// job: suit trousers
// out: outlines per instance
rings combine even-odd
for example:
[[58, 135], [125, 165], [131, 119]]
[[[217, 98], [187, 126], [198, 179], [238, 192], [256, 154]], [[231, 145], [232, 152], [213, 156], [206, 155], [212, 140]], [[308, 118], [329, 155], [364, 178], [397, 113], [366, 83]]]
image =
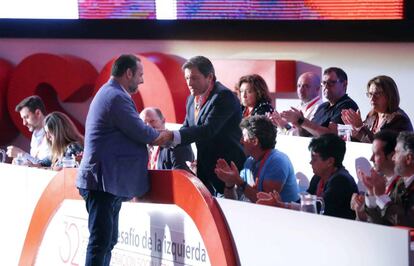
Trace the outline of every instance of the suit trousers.
[[119, 197], [106, 192], [82, 189], [79, 189], [79, 193], [84, 199], [86, 203], [86, 208], [89, 214], [88, 221], [88, 227], [90, 235], [89, 238], [85, 262], [85, 266], [109, 266], [111, 258], [111, 251], [116, 244], [118, 239], [118, 227], [119, 213], [122, 203], [126, 199], [123, 197]]

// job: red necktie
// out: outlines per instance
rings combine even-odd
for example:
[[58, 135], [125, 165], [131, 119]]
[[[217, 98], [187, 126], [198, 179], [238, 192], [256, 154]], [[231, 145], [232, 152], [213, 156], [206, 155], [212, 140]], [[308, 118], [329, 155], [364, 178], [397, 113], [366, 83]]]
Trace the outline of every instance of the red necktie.
[[322, 197], [324, 189], [325, 182], [321, 179], [319, 180], [321, 181], [319, 181], [317, 189], [316, 194], [318, 197]]
[[149, 150], [149, 157], [148, 168], [152, 170], [156, 170], [157, 168], [157, 163], [160, 150], [159, 146], [152, 146]]

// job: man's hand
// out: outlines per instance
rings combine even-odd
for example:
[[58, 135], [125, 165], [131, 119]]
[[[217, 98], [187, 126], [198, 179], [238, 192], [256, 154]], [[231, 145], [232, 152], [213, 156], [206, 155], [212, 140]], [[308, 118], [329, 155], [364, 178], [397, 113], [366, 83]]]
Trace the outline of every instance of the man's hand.
[[287, 121], [281, 117], [281, 116], [275, 109], [274, 112], [270, 114], [271, 113], [267, 113], [266, 116], [271, 120], [273, 124], [279, 128], [285, 128], [288, 123], [288, 121]]
[[360, 212], [364, 210], [365, 198], [365, 196], [357, 193], [353, 193], [350, 204], [350, 208], [356, 212]]
[[368, 195], [372, 196], [373, 194], [373, 184], [371, 176], [367, 175], [360, 169], [358, 169], [357, 172], [358, 178], [362, 181], [364, 185], [367, 189], [367, 191]]
[[256, 203], [258, 204], [271, 206], [282, 207], [282, 208], [286, 206], [285, 205], [282, 201], [279, 193], [275, 191], [271, 192], [258, 192], [257, 195], [257, 199]]
[[300, 110], [299, 110], [295, 108], [291, 107], [291, 110], [288, 110], [281, 113], [281, 117], [287, 121], [291, 123], [297, 127], [299, 127], [298, 122], [299, 118], [303, 117], [303, 115]]
[[195, 161], [186, 161], [186, 164], [193, 173], [195, 175], [197, 175], [197, 160], [193, 160]]
[[151, 145], [156, 146], [164, 146], [169, 143], [173, 141], [174, 137], [174, 135], [172, 131], [166, 130], [162, 130], [161, 132], [160, 130], [160, 134], [151, 144]]
[[371, 174], [373, 187], [373, 191], [375, 196], [380, 196], [385, 194], [386, 188], [386, 180], [385, 176], [381, 173], [372, 168], [371, 170]]
[[227, 186], [231, 186], [235, 184], [240, 184], [243, 182], [241, 178], [240, 177], [237, 167], [233, 161], [230, 165], [223, 159], [218, 159], [216, 165], [215, 172], [219, 179], [226, 183]]
[[386, 181], [385, 176], [381, 173], [372, 168], [370, 172], [370, 176], [364, 174], [362, 171], [358, 170], [358, 175], [360, 175], [363, 182], [367, 189], [368, 194], [371, 195], [379, 196], [385, 194], [386, 186]]
[[25, 152], [21, 149], [15, 146], [9, 146], [7, 147], [7, 151], [6, 153], [8, 157], [12, 157], [13, 158], [18, 157], [16, 156], [20, 153], [24, 154]]

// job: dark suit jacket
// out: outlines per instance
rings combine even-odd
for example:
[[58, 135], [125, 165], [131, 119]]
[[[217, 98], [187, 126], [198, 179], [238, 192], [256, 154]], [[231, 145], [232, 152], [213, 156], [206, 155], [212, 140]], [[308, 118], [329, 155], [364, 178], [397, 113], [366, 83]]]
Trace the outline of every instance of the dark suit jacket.
[[78, 177], [76, 183], [77, 187], [82, 189], [104, 191], [120, 197], [129, 197], [140, 196], [149, 190], [149, 182], [147, 173], [148, 153], [146, 144], [150, 143], [160, 134], [151, 127], [146, 126], [140, 118], [133, 101], [129, 95], [120, 85], [116, 80], [110, 79], [97, 93], [91, 103], [88, 113], [85, 126], [85, 143], [83, 156], [78, 173]]
[[[323, 194], [323, 198], [325, 205], [325, 210], [324, 215], [350, 219], [355, 219], [355, 212], [350, 208], [350, 204], [351, 198], [353, 193], [358, 193], [358, 189], [354, 179], [348, 172], [345, 168], [341, 167], [332, 175], [324, 185]], [[307, 192], [316, 196], [318, 184], [320, 180], [320, 177], [315, 175], [311, 180], [310, 185]]]
[[234, 161], [240, 170], [245, 160], [245, 156], [240, 142], [241, 134], [241, 130], [239, 126], [242, 116], [240, 103], [236, 96], [227, 88], [217, 81], [214, 87], [205, 103], [199, 112], [197, 122], [194, 118], [194, 96], [190, 95], [187, 99], [186, 108], [186, 117], [180, 132], [182, 144], [189, 144], [195, 141], [197, 148], [197, 175], [210, 191], [214, 195], [216, 192], [223, 193], [224, 189], [224, 183], [218, 179], [214, 171], [216, 163], [219, 158], [224, 158], [227, 162]]
[[186, 163], [186, 161], [190, 161], [190, 162], [194, 161], [194, 155], [190, 145], [180, 145], [173, 148], [160, 148], [160, 151], [157, 163], [157, 169], [182, 169], [191, 172]]
[[369, 221], [374, 223], [386, 225], [393, 225], [414, 227], [414, 183], [413, 181], [407, 189], [403, 183], [403, 178], [400, 178], [390, 195], [391, 200], [382, 211], [379, 207], [373, 208], [364, 207], [368, 215]]

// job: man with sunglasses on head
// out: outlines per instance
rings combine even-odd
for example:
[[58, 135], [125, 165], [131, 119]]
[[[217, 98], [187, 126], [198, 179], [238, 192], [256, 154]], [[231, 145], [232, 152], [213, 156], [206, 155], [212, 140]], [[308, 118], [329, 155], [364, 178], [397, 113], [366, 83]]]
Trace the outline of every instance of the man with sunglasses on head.
[[327, 101], [318, 107], [312, 120], [305, 118], [302, 112], [293, 108], [290, 110], [282, 112], [281, 117], [291, 123], [297, 128], [299, 128], [300, 136], [319, 136], [328, 133], [337, 133], [336, 124], [344, 124], [341, 117], [341, 111], [344, 109], [352, 109], [356, 111], [359, 109], [358, 106], [346, 93], [348, 81], [347, 74], [342, 69], [335, 67], [329, 67], [323, 73], [321, 87], [324, 95]]

